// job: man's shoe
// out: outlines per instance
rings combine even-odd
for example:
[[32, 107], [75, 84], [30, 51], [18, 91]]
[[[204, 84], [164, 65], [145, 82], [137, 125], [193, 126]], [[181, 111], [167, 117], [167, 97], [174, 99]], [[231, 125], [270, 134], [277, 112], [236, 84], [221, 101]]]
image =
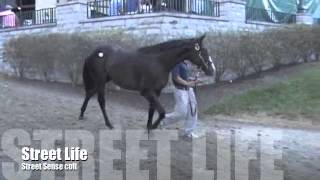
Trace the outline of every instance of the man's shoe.
[[205, 136], [205, 131], [201, 131], [197, 130], [198, 131], [193, 131], [187, 134], [187, 137], [194, 139], [199, 138], [201, 138]]
[[164, 129], [165, 123], [164, 125], [163, 119], [158, 126], [158, 129]]

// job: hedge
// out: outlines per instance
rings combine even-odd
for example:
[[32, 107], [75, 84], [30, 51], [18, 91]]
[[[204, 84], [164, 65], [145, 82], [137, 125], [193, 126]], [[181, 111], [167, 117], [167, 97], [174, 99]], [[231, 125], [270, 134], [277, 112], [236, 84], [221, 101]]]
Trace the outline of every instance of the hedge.
[[[320, 44], [320, 27], [293, 26], [289, 28], [277, 29], [273, 29], [261, 32], [240, 32], [236, 31], [224, 32], [208, 32], [205, 41], [205, 45], [208, 49], [217, 67], [217, 72], [216, 81], [221, 81], [227, 70], [230, 70], [236, 74], [238, 79], [251, 74], [259, 74], [263, 71], [269, 68], [278, 68], [284, 65], [294, 64], [306, 62], [313, 60], [319, 60]], [[100, 31], [98, 32], [74, 33], [72, 34], [60, 33], [44, 35], [26, 35], [16, 38], [10, 39], [4, 46], [4, 56], [14, 70], [15, 74], [20, 77], [24, 77], [28, 72], [33, 72], [47, 81], [53, 81], [57, 80], [56, 75], [63, 71], [68, 75], [68, 77], [73, 84], [81, 83], [81, 71], [85, 57], [99, 45], [104, 44], [108, 44], [118, 48], [122, 48], [128, 50], [133, 50], [139, 47], [154, 44], [163, 41], [156, 36], [152, 36], [136, 38], [129, 34], [124, 33], [120, 31]]]
[[238, 32], [216, 33], [209, 33], [207, 40], [207, 46], [217, 65], [217, 75], [216, 80], [219, 81], [227, 69], [231, 70], [236, 73], [238, 78], [241, 78], [250, 74], [258, 74], [267, 69], [274, 68], [278, 68], [282, 66], [296, 64], [311, 61], [319, 60], [320, 46], [320, 27], [316, 26], [312, 27], [306, 26], [292, 26], [288, 28], [278, 29], [272, 29], [261, 32]]

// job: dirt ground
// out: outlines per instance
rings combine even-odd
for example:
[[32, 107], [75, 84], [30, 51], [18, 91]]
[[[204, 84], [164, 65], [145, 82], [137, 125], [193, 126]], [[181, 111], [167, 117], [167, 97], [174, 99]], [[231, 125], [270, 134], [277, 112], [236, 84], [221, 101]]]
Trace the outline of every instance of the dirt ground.
[[[0, 134], [11, 128], [20, 128], [29, 131], [37, 129], [81, 129], [96, 132], [101, 129], [105, 129], [104, 122], [96, 98], [91, 99], [85, 115], [86, 119], [82, 121], [77, 121], [84, 94], [82, 88], [78, 87], [74, 88], [64, 84], [54, 83], [46, 83], [35, 81], [13, 79], [0, 76]], [[200, 114], [201, 126], [210, 135], [222, 132], [243, 134], [243, 137], [253, 137], [258, 150], [269, 142], [259, 141], [260, 137], [270, 137], [279, 138], [279, 132], [283, 133], [280, 141], [272, 147], [282, 151], [282, 160], [276, 164], [277, 169], [284, 172], [284, 180], [299, 180], [303, 179], [318, 180], [320, 176], [320, 126], [317, 122], [310, 120], [287, 120], [280, 117], [270, 117], [264, 114], [253, 117], [249, 115], [243, 115], [235, 117], [216, 116], [212, 117]], [[147, 113], [147, 102], [136, 93], [121, 91], [109, 91], [106, 98], [107, 102], [107, 112], [111, 121], [116, 129], [145, 129]], [[301, 67], [290, 67], [278, 72], [267, 73], [258, 79], [253, 78], [239, 82], [222, 84], [216, 87], [212, 86], [201, 87], [196, 91], [199, 103], [201, 112], [214, 103], [218, 103], [225, 95], [238, 94], [261, 84], [273, 83], [285, 80], [287, 76], [301, 70]], [[190, 172], [192, 165], [190, 161], [191, 157], [192, 141], [179, 136], [179, 141], [175, 146], [176, 150], [172, 156], [171, 173], [172, 179], [187, 180], [193, 176]], [[260, 179], [261, 171], [258, 164], [267, 152], [257, 151], [257, 161], [250, 162], [250, 179]], [[169, 113], [173, 109], [173, 102], [172, 94], [162, 94], [161, 100]], [[0, 150], [0, 161], [8, 161], [5, 156]], [[207, 165], [209, 169], [217, 170], [217, 164]], [[176, 129], [182, 126], [181, 123], [169, 127], [169, 129]], [[214, 161], [214, 154], [208, 153], [208, 159]], [[240, 143], [248, 143], [249, 139], [241, 138]], [[35, 174], [32, 179], [40, 179], [39, 174]], [[150, 179], [155, 179], [155, 173], [151, 173]], [[231, 179], [238, 179], [231, 172]], [[56, 179], [63, 179], [63, 175], [58, 175]], [[231, 169], [235, 169], [233, 160]], [[313, 64], [306, 64], [304, 68]], [[282, 78], [277, 79], [273, 78], [278, 76]], [[96, 157], [96, 162], [100, 160]]]

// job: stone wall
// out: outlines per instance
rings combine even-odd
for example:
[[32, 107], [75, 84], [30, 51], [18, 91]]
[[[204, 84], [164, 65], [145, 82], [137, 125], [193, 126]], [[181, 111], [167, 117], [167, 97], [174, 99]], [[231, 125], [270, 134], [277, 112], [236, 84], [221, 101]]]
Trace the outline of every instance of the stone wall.
[[0, 72], [5, 73], [9, 73], [13, 71], [4, 60], [2, 56], [3, 52], [3, 43], [12, 38], [22, 36], [26, 34], [41, 34], [57, 32], [65, 33], [94, 31], [98, 30], [121, 29], [128, 33], [132, 33], [136, 36], [157, 35], [165, 40], [183, 36], [194, 36], [198, 33], [202, 33], [213, 30], [218, 31], [238, 30], [243, 31], [261, 31], [267, 28], [277, 27], [280, 25], [265, 23], [245, 22], [245, 4], [243, 1], [235, 0], [222, 1], [220, 9], [221, 13], [221, 17], [213, 17], [163, 12], [146, 14], [129, 15], [91, 19], [87, 19], [87, 5], [80, 0], [78, 1], [72, 1], [58, 4], [56, 8], [57, 19], [57, 23], [10, 29], [0, 29]]

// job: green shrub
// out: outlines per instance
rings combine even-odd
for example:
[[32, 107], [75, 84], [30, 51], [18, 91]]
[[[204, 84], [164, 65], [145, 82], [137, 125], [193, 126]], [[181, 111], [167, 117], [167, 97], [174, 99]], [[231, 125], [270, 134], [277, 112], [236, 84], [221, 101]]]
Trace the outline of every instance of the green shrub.
[[5, 53], [5, 57], [14, 70], [17, 76], [21, 77], [25, 77], [26, 72], [35, 71], [37, 75], [40, 75], [45, 81], [56, 80], [54, 75], [65, 72], [73, 85], [80, 83], [83, 63], [86, 57], [98, 46], [102, 44], [110, 44], [119, 48], [127, 49], [131, 49], [138, 46], [138, 41], [120, 31], [100, 31], [102, 32], [82, 33], [78, 33], [68, 34], [58, 33], [46, 35], [26, 35], [9, 40], [4, 47]]
[[[205, 41], [205, 45], [213, 58], [217, 68], [217, 72], [216, 81], [220, 81], [227, 70], [231, 70], [240, 78], [253, 73], [259, 74], [264, 70], [271, 67], [276, 68], [285, 65], [311, 61], [312, 58], [319, 60], [320, 46], [320, 27], [298, 26], [293, 26], [288, 28], [272, 29], [261, 32], [239, 32], [235, 31], [225, 32], [208, 32]], [[7, 61], [9, 62], [17, 76], [21, 77], [25, 77], [26, 73], [34, 72], [43, 79], [47, 81], [53, 81], [57, 79], [56, 75], [63, 73], [68, 77], [73, 84], [77, 84], [81, 83], [81, 73], [84, 59], [99, 45], [108, 44], [114, 47], [129, 50], [144, 46], [158, 43], [164, 40], [157, 36], [134, 37], [121, 31], [101, 31], [69, 34], [65, 33], [60, 33], [45, 35], [25, 35], [18, 38], [14, 38], [5, 43], [4, 48], [4, 54]]]
[[4, 55], [6, 59], [13, 69], [17, 77], [24, 77], [26, 72], [31, 66], [31, 65], [30, 61], [32, 52], [30, 52], [32, 48], [26, 48], [25, 50], [25, 47], [30, 47], [29, 41], [29, 37], [25, 35], [25, 37], [16, 38], [12, 39], [5, 44], [4, 47], [5, 51]]
[[225, 73], [226, 69], [229, 69], [236, 73], [240, 78], [252, 73], [259, 74], [264, 70], [268, 68], [277, 68], [286, 65], [295, 64], [310, 61], [314, 55], [316, 60], [319, 60], [320, 46], [320, 28], [316, 26], [312, 27], [308, 26], [299, 26], [297, 25], [289, 27], [276, 29], [271, 29], [261, 32], [209, 32], [207, 38], [206, 43], [211, 55], [214, 57], [214, 61], [217, 67], [217, 72], [216, 81], [220, 81], [223, 74]]
[[212, 33], [208, 33], [206, 37], [206, 42], [205, 46], [208, 48], [209, 52], [213, 58], [216, 66], [217, 71], [216, 74], [216, 81], [219, 81], [227, 69], [233, 65], [232, 63], [236, 58], [237, 60], [237, 55], [235, 51], [237, 50], [236, 45], [237, 41], [237, 37], [236, 32], [219, 33], [213, 32]]

